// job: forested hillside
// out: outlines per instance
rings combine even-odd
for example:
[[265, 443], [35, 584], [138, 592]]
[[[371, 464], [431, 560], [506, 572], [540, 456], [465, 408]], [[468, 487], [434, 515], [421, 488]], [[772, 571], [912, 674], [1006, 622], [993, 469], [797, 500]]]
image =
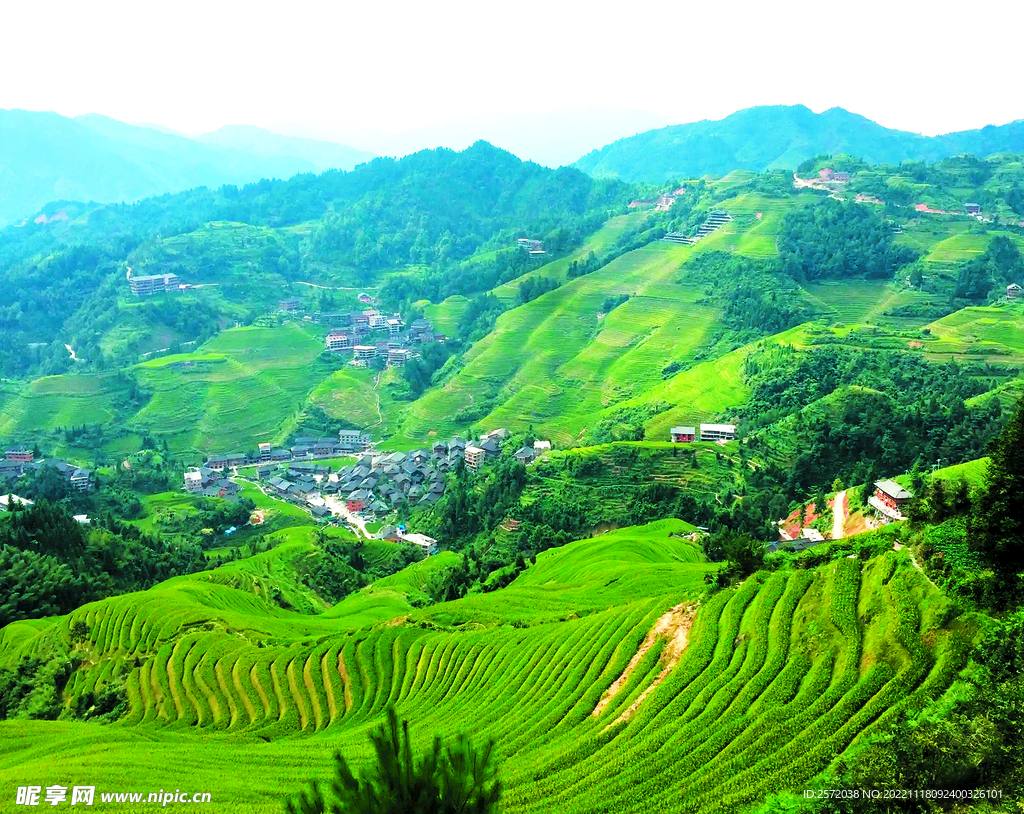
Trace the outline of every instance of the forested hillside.
[[[623, 184], [595, 181], [573, 169], [551, 170], [523, 162], [482, 142], [461, 153], [444, 150], [422, 152], [399, 160], [377, 159], [352, 171], [297, 176], [287, 181], [263, 181], [240, 188], [226, 186], [152, 198], [133, 205], [104, 206], [73, 204], [62, 207], [69, 219], [8, 228], [0, 234], [0, 276], [8, 293], [1, 315], [0, 370], [9, 375], [107, 367], [137, 360], [138, 350], [151, 350], [185, 340], [200, 342], [228, 323], [249, 322], [279, 300], [289, 297], [295, 281], [354, 287], [372, 283], [380, 272], [417, 264], [431, 268], [451, 266], [486, 247], [505, 248], [524, 236], [545, 240], [552, 256], [573, 248], [629, 199]], [[177, 273], [184, 284], [217, 284], [209, 293], [187, 294], [172, 304], [132, 301], [125, 279], [128, 269], [137, 274]], [[139, 347], [127, 358], [110, 332], [134, 323], [141, 340], [154, 333], [167, 335], [170, 341]], [[64, 346], [69, 344], [83, 363], [75, 365]], [[176, 303], [185, 303], [190, 316], [177, 316]]]

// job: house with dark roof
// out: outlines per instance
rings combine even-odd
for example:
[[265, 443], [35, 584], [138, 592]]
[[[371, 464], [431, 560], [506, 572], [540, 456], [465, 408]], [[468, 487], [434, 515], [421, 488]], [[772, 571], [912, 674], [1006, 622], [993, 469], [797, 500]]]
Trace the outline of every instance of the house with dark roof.
[[365, 490], [358, 490], [351, 493], [346, 500], [346, 506], [349, 512], [355, 513], [362, 512], [371, 498], [370, 493]]
[[692, 426], [677, 426], [670, 429], [670, 437], [672, 442], [677, 443], [686, 443], [693, 442], [696, 437], [696, 428]]
[[869, 497], [868, 502], [871, 507], [875, 509], [876, 518], [884, 524], [894, 521], [907, 519], [904, 512], [906, 506], [913, 498], [913, 494], [899, 484], [891, 480], [875, 482], [875, 493]]
[[525, 465], [533, 462], [537, 456], [537, 454], [533, 447], [527, 446], [522, 446], [514, 455], [515, 459], [519, 462]]

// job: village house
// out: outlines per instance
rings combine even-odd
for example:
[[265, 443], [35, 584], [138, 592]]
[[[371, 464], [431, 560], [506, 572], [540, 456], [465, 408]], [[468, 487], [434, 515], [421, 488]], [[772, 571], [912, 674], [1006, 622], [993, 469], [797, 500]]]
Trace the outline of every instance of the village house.
[[848, 172], [836, 171], [830, 168], [822, 168], [819, 172], [819, 180], [826, 182], [848, 182], [850, 179], [850, 175]]
[[[1006, 287], [1006, 295], [1007, 299], [1019, 299], [1024, 298], [1024, 289], [1019, 285], [1015, 283], [1012, 283]], [[9, 457], [8, 460], [12, 460]]]
[[147, 296], [177, 289], [179, 285], [179, 279], [176, 274], [168, 273], [169, 274], [130, 276], [128, 280], [132, 294], [138, 296]]
[[408, 349], [389, 349], [387, 355], [387, 365], [390, 367], [404, 367], [407, 361], [415, 357], [415, 353]]
[[696, 431], [695, 427], [689, 426], [679, 426], [670, 428], [670, 433], [671, 441], [677, 443], [687, 443], [695, 441], [696, 435]]
[[377, 349], [376, 345], [357, 345], [353, 347], [354, 355], [354, 361], [363, 363], [363, 365], [377, 357]]
[[964, 208], [967, 214], [972, 216], [976, 216], [980, 215], [982, 209], [980, 204], [974, 203], [965, 203]]
[[184, 472], [184, 488], [189, 493], [196, 493], [201, 491], [204, 487], [203, 476], [198, 468], [192, 468]]
[[288, 298], [279, 302], [278, 306], [280, 311], [291, 312], [298, 311], [301, 307], [301, 299], [294, 297], [292, 298]]
[[258, 459], [262, 462], [267, 462], [271, 460], [273, 449], [271, 444], [267, 443], [260, 443], [257, 445], [258, 449]]
[[514, 458], [519, 462], [525, 465], [527, 465], [533, 462], [537, 456], [537, 451], [532, 447], [528, 446], [524, 446], [514, 453]]
[[517, 240], [518, 247], [525, 249], [531, 254], [537, 255], [545, 253], [543, 242], [535, 239], [521, 238]]
[[730, 441], [735, 440], [736, 426], [727, 424], [702, 424], [700, 426], [700, 440], [713, 442], [720, 441]]
[[337, 331], [332, 331], [326, 336], [325, 343], [327, 350], [334, 352], [347, 350], [351, 348], [352, 344], [351, 340], [347, 334]]
[[88, 469], [79, 468], [73, 472], [69, 479], [72, 488], [80, 492], [86, 492], [90, 490], [91, 486], [91, 478], [92, 472]]
[[370, 436], [358, 430], [353, 430], [343, 429], [339, 431], [339, 445], [346, 451], [362, 449], [370, 443]]
[[545, 451], [550, 451], [552, 447], [550, 441], [544, 440], [534, 440], [533, 448], [539, 453]]
[[875, 482], [875, 493], [869, 497], [868, 502], [876, 511], [876, 517], [884, 524], [897, 520], [906, 520], [903, 510], [913, 497], [912, 493], [892, 480]]
[[363, 490], [358, 490], [351, 493], [346, 500], [346, 506], [348, 511], [353, 514], [363, 511], [371, 497], [367, 491]]
[[310, 508], [310, 512], [315, 519], [322, 520], [328, 520], [334, 515], [326, 505], [315, 505]]
[[467, 445], [464, 451], [464, 455], [466, 466], [473, 471], [478, 471], [488, 455], [485, 450], [479, 447], [471, 445]]
[[34, 457], [32, 450], [23, 448], [14, 448], [6, 451], [5, 455], [5, 459], [10, 462], [21, 463], [30, 463], [33, 461]]

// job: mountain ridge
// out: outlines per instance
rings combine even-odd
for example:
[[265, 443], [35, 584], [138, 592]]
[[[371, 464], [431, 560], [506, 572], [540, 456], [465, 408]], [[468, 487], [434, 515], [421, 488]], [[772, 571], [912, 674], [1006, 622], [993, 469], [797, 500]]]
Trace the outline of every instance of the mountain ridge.
[[593, 175], [615, 177], [628, 181], [660, 182], [672, 178], [722, 175], [737, 169], [759, 172], [779, 168], [794, 169], [803, 161], [821, 154], [849, 153], [872, 164], [898, 163], [907, 160], [933, 161], [961, 153], [983, 155], [1024, 150], [1024, 121], [1018, 120], [1002, 125], [988, 125], [980, 129], [930, 136], [889, 128], [838, 106], [816, 114], [803, 104], [748, 107], [719, 120], [707, 120], [664, 127], [619, 140], [583, 156], [572, 165]]

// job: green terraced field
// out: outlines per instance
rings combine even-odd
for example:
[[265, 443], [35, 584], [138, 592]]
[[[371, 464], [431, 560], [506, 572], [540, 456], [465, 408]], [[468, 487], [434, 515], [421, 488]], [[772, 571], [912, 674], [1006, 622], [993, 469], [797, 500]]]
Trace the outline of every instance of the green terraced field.
[[1015, 242], [1020, 248], [1024, 248], [1024, 237], [1015, 233], [992, 231], [982, 234], [970, 232], [959, 233], [940, 241], [934, 245], [924, 259], [928, 262], [959, 262], [969, 260], [979, 256], [984, 253], [992, 239], [998, 235], [1004, 236]]
[[967, 307], [927, 325], [931, 333], [937, 340], [926, 345], [926, 351], [930, 354], [948, 354], [975, 357], [990, 357], [992, 361], [1001, 361], [1017, 364], [1024, 362], [1024, 304], [1006, 304], [995, 307]]
[[[901, 710], [915, 710], [950, 686], [970, 642], [966, 633], [938, 626], [946, 602], [901, 551], [871, 560], [844, 559], [813, 569], [761, 573], [699, 602], [706, 566], [697, 545], [683, 538], [690, 526], [668, 519], [544, 552], [508, 589], [402, 613], [397, 622], [365, 627], [368, 612], [303, 615], [267, 604], [268, 590], [281, 581], [274, 571], [286, 556], [301, 557], [309, 544], [298, 537], [266, 554], [198, 575], [171, 580], [145, 593], [96, 602], [58, 620], [14, 624], [0, 631], [0, 663], [69, 646], [69, 625], [84, 621], [89, 633], [77, 651], [83, 662], [65, 688], [68, 699], [124, 681], [129, 704], [120, 724], [13, 720], [0, 723], [0, 771], [10, 785], [59, 782], [122, 790], [188, 787], [211, 791], [218, 812], [281, 812], [281, 796], [330, 771], [329, 757], [338, 747], [358, 763], [369, 756], [364, 734], [390, 704], [411, 721], [416, 743], [461, 732], [496, 741], [508, 812], [734, 812], [775, 792], [799, 789], [860, 737], [889, 723]], [[396, 575], [392, 588], [413, 590], [421, 577]], [[436, 557], [412, 569], [444, 565]]]
[[[697, 350], [717, 318], [717, 310], [696, 303], [702, 292], [675, 282], [680, 263], [692, 252], [691, 248], [656, 242], [620, 257], [602, 269], [569, 282], [530, 303], [502, 314], [493, 332], [471, 348], [461, 369], [439, 388], [432, 389], [411, 406], [401, 434], [409, 438], [423, 438], [430, 429], [442, 436], [463, 428], [467, 423], [525, 429], [530, 424], [542, 426], [563, 445], [576, 438], [596, 411], [645, 391], [661, 381], [660, 369], [674, 360], [685, 360]], [[601, 304], [607, 296], [629, 294], [630, 300], [599, 319]]]
[[225, 452], [248, 449], [263, 441], [275, 442], [284, 439], [311, 391], [331, 370], [316, 361], [322, 347], [318, 332], [295, 323], [276, 328], [238, 328], [222, 332], [195, 353], [164, 357], [137, 365], [134, 369], [141, 386], [153, 392], [150, 402], [131, 419], [130, 426], [167, 439], [174, 451]]
[[115, 401], [127, 392], [128, 383], [113, 373], [99, 374], [48, 376], [23, 384], [10, 383], [7, 387], [0, 415], [0, 436], [11, 439], [22, 438], [52, 429], [90, 424], [107, 424], [116, 416]]
[[883, 315], [889, 310], [905, 305], [930, 302], [932, 298], [928, 294], [910, 289], [895, 289], [885, 281], [840, 281], [818, 284], [805, 284], [803, 288], [811, 302], [826, 314], [833, 321], [840, 324], [887, 324]]

